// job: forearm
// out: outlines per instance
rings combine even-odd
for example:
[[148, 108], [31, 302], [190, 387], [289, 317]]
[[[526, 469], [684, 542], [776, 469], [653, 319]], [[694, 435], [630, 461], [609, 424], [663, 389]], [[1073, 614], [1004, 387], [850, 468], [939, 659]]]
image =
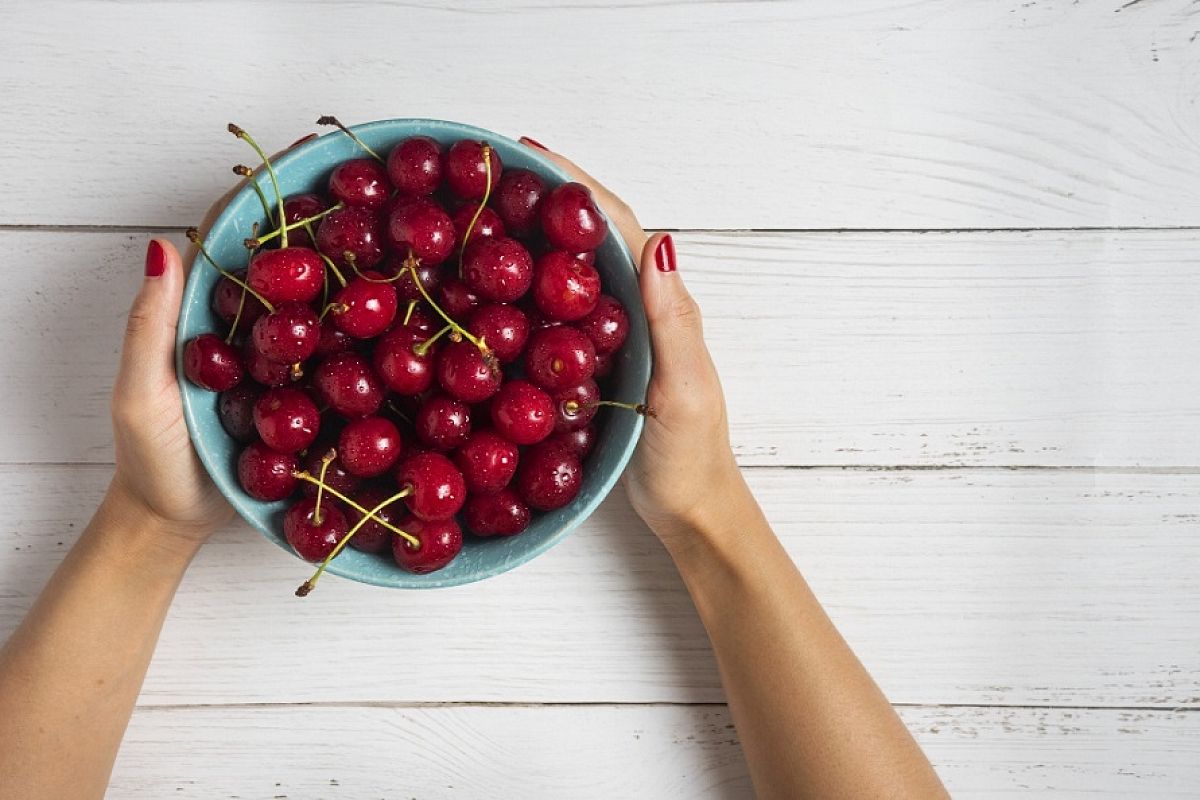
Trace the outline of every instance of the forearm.
[[99, 510], [43, 591], [26, 618], [0, 651], [0, 776], [0, 799], [77, 798], [101, 797], [171, 600], [197, 546], [163, 534], [159, 523], [125, 498], [119, 489], [111, 489]]
[[929, 764], [890, 705], [835, 628], [769, 526], [739, 475], [734, 502], [725, 504], [724, 511], [694, 525], [688, 536], [671, 536], [675, 558], [713, 644], [726, 693], [760, 798], [838, 797], [944, 797], [945, 792]]

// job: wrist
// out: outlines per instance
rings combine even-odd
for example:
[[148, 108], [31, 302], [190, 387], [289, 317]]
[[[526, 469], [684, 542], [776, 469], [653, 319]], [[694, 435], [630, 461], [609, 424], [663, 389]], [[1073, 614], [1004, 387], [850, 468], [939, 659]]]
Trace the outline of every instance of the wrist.
[[126, 487], [118, 476], [111, 483], [87, 532], [97, 546], [96, 551], [120, 570], [132, 570], [142, 574], [164, 573], [170, 575], [183, 571], [197, 552], [202, 541], [179, 535], [170, 522], [159, 515]]

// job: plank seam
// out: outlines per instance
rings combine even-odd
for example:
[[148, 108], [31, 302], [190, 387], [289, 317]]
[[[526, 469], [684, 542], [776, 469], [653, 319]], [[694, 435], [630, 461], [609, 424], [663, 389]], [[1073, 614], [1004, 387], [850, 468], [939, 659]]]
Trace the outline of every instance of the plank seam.
[[[729, 704], [722, 702], [683, 702], [661, 701], [635, 702], [593, 701], [532, 702], [510, 701], [464, 701], [397, 702], [387, 701], [343, 701], [173, 704], [136, 705], [138, 711], [165, 710], [279, 708], [383, 708], [406, 709], [445, 708], [614, 708], [680, 707], [689, 708], [725, 708]], [[894, 709], [982, 709], [1001, 710], [1092, 711], [1193, 713], [1200, 712], [1199, 705], [1096, 705], [945, 703], [891, 703]]]

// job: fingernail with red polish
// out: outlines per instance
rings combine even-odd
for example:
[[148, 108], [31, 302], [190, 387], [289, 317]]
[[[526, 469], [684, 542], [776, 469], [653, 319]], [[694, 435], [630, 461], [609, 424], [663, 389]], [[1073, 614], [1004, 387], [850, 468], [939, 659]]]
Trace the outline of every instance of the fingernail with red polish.
[[676, 271], [676, 255], [672, 237], [668, 234], [662, 237], [656, 249], [655, 256], [656, 264], [659, 271], [664, 272], [672, 272]]
[[166, 253], [161, 243], [156, 240], [151, 240], [148, 245], [145, 264], [145, 277], [159, 277], [164, 273], [166, 266]]
[[318, 136], [318, 134], [314, 132], [297, 140], [290, 145], [288, 149], [290, 149], [310, 140]]
[[521, 141], [539, 149], [548, 151], [548, 148], [536, 140], [526, 136], [521, 138]]

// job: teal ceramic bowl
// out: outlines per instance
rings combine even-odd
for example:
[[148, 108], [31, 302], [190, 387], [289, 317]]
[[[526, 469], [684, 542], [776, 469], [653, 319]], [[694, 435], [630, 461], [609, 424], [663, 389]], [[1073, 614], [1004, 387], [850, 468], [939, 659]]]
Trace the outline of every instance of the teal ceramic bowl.
[[[582, 490], [569, 506], [536, 516], [528, 530], [514, 537], [478, 539], [466, 534], [463, 551], [448, 567], [425, 576], [402, 571], [391, 559], [347, 548], [330, 565], [328, 572], [364, 583], [395, 588], [440, 588], [478, 581], [513, 569], [556, 545], [592, 513], [617, 482], [633, 451], [644, 423], [640, 415], [608, 411], [597, 419], [602, 425], [596, 446], [585, 463]], [[222, 328], [210, 307], [210, 297], [219, 274], [198, 257], [191, 269], [178, 326], [176, 363], [187, 424], [199, 457], [218, 487], [241, 516], [271, 541], [292, 553], [282, 533], [282, 517], [289, 501], [266, 503], [251, 498], [240, 489], [235, 465], [240, 446], [225, 433], [217, 415], [217, 395], [194, 386], [184, 378], [180, 359], [184, 342], [201, 333]], [[596, 256], [606, 292], [619, 299], [630, 313], [631, 333], [618, 357], [610, 384], [612, 398], [640, 403], [645, 396], [651, 365], [649, 338], [633, 259], [625, 243], [611, 228]], [[375, 151], [386, 154], [395, 144], [412, 135], [427, 135], [446, 145], [463, 138], [488, 141], [499, 153], [505, 168], [525, 168], [537, 173], [551, 186], [570, 180], [569, 176], [534, 150], [490, 131], [450, 121], [396, 118], [354, 126], [353, 131]], [[333, 132], [299, 146], [274, 161], [284, 195], [324, 189], [329, 171], [341, 161], [362, 156], [362, 150], [342, 132]], [[243, 242], [255, 222], [264, 223], [261, 205], [249, 186], [239, 193], [217, 219], [204, 242], [215, 261], [230, 269], [244, 267], [248, 257]], [[263, 177], [263, 189], [272, 197], [269, 181]], [[298, 576], [308, 571], [298, 566]]]

